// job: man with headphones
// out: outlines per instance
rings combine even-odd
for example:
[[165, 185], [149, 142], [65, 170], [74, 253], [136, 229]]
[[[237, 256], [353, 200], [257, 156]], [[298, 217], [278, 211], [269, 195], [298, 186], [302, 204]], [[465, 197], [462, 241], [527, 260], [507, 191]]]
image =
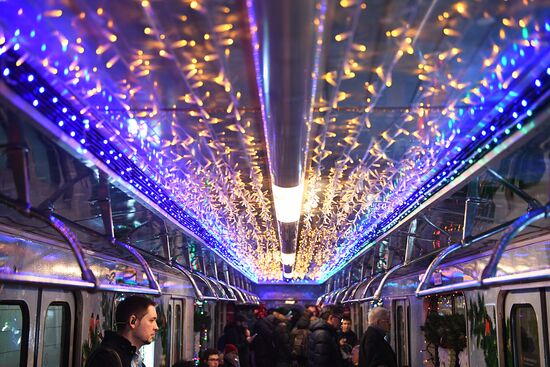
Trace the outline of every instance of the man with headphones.
[[126, 298], [120, 302], [116, 309], [115, 318], [117, 328], [117, 332], [106, 331], [105, 336], [98, 348], [93, 351], [86, 363], [86, 367], [145, 367], [139, 354], [139, 350], [143, 345], [150, 344], [153, 340], [158, 328], [157, 322], [156, 303], [151, 299], [141, 296], [134, 295]]

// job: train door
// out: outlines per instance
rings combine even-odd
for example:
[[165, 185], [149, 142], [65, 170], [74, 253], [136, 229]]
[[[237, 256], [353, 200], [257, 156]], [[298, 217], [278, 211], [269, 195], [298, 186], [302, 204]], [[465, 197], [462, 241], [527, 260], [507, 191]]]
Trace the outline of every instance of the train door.
[[74, 295], [68, 291], [54, 290], [44, 289], [39, 304], [38, 323], [39, 329], [37, 355], [37, 366], [46, 367], [70, 367], [74, 364], [72, 358], [75, 333], [75, 325], [76, 307]]
[[399, 299], [393, 301], [392, 309], [393, 307], [393, 337], [394, 347], [397, 357], [397, 361], [399, 366], [407, 367], [410, 366], [409, 318], [409, 299]]
[[172, 317], [172, 326], [170, 338], [171, 352], [171, 359], [173, 365], [176, 362], [184, 359], [184, 340], [183, 336], [184, 332], [184, 328], [185, 300], [181, 298], [172, 298], [170, 301], [170, 306]]
[[506, 366], [530, 367], [549, 366], [548, 353], [549, 344], [548, 337], [548, 317], [547, 300], [550, 298], [548, 289], [544, 290], [536, 289], [532, 290], [512, 291], [506, 294], [504, 303], [505, 325], [505, 338]]
[[34, 365], [34, 351], [36, 331], [36, 321], [38, 298], [38, 291], [35, 289], [29, 289], [21, 287], [14, 289], [3, 284], [0, 288], [0, 360], [2, 365], [11, 366], [18, 366], [22, 367]]

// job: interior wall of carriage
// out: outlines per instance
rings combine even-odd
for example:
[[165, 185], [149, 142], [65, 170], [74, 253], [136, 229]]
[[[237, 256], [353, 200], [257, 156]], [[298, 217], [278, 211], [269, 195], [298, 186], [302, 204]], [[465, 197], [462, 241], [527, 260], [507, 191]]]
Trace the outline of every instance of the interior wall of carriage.
[[[545, 365], [548, 361], [548, 318], [544, 302], [550, 271], [550, 222], [545, 217], [550, 197], [550, 134], [547, 126], [532, 134], [518, 135], [518, 143], [492, 160], [484, 161], [468, 179], [447, 189], [440, 197], [416, 211], [388, 235], [373, 243], [365, 253], [326, 282], [324, 295], [318, 301], [325, 304], [340, 303], [348, 307], [356, 333], [361, 333], [367, 328], [367, 312], [374, 304], [387, 306], [392, 312], [392, 329], [390, 337], [400, 364], [408, 366], [435, 365], [455, 360], [472, 365]], [[539, 281], [528, 293], [540, 293], [530, 306], [518, 297], [516, 306], [505, 306], [509, 288], [529, 288], [524, 284]], [[442, 325], [448, 325], [443, 340], [436, 330]], [[521, 226], [521, 221], [538, 214], [538, 219]], [[515, 228], [514, 236], [504, 239]], [[491, 257], [498, 258], [498, 262], [491, 263]], [[425, 276], [427, 281], [420, 285]]]
[[[0, 290], [0, 312], [3, 325], [7, 325], [0, 335], [1, 357], [20, 359], [22, 365], [49, 365], [63, 358], [78, 365], [100, 341], [105, 330], [113, 329], [114, 308], [121, 298], [132, 293], [150, 294], [158, 301], [159, 337], [144, 355], [156, 365], [166, 365], [180, 359], [190, 359], [196, 356], [199, 349], [213, 345], [226, 321], [227, 304], [256, 304], [259, 298], [252, 294], [250, 281], [192, 237], [110, 181], [108, 175], [90, 162], [81, 162], [64, 150], [48, 131], [42, 129], [2, 98], [0, 109], [0, 275], [3, 284]], [[45, 319], [36, 314], [43, 303], [41, 296], [52, 291], [52, 286], [60, 294], [67, 294], [70, 301], [56, 301], [44, 309]], [[61, 354], [52, 354], [59, 345], [69, 345], [71, 350], [60, 348]]]

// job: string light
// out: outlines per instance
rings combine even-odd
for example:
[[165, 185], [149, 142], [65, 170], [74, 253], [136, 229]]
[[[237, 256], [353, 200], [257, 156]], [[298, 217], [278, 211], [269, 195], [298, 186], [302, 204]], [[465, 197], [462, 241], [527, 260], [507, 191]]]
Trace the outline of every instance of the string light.
[[[93, 163], [103, 164], [118, 176], [120, 184], [143, 196], [254, 281], [283, 281], [280, 266], [281, 261], [271, 197], [266, 181], [265, 146], [259, 107], [246, 105], [247, 97], [233, 72], [243, 42], [232, 5], [209, 9], [202, 1], [186, 2], [173, 9], [177, 25], [161, 24], [157, 21], [160, 5], [144, 0], [129, 10], [143, 19], [137, 40], [142, 49], [125, 49], [129, 34], [111, 25], [118, 17], [106, 8], [97, 8], [95, 17], [61, 6], [53, 8], [47, 3], [30, 6], [15, 0], [2, 2], [0, 45], [1, 76], [8, 86], [51, 121], [64, 136], [71, 137], [76, 150]], [[544, 40], [550, 27], [534, 4], [525, 3], [522, 12], [529, 15], [519, 19], [506, 8], [469, 7], [467, 2], [449, 2], [428, 24], [444, 37], [446, 49], [427, 50], [421, 39], [425, 30], [412, 28], [405, 19], [397, 19], [387, 27], [388, 57], [370, 66], [370, 52], [377, 52], [361, 26], [374, 10], [353, 1], [341, 1], [334, 17], [339, 24], [328, 39], [336, 40], [338, 65], [324, 74], [319, 89], [328, 93], [316, 99], [310, 146], [312, 161], [307, 173], [299, 245], [293, 272], [295, 282], [322, 282], [341, 269], [372, 242], [515, 133], [528, 133], [537, 122], [538, 100], [548, 88], [548, 70], [536, 63], [549, 52]], [[465, 65], [470, 55], [462, 30], [486, 23], [488, 14], [498, 21], [494, 37], [477, 51], [479, 63]], [[420, 88], [409, 106], [388, 106], [384, 103], [407, 77], [413, 78]], [[159, 96], [165, 95], [161, 79], [163, 71], [170, 73], [174, 87], [169, 104]], [[258, 27], [253, 14], [249, 13], [253, 45], [258, 45]], [[408, 152], [395, 159], [394, 154], [405, 140]], [[84, 29], [98, 29], [97, 38], [88, 37]]]

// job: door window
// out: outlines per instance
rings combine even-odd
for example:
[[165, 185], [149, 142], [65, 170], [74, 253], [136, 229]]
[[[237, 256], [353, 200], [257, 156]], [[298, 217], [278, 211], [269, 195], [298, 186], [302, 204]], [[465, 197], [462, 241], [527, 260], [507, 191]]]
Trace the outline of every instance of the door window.
[[53, 303], [48, 306], [45, 320], [42, 355], [42, 367], [51, 367], [55, 366], [64, 367], [68, 365], [68, 350], [70, 331], [70, 310], [67, 303]]
[[2, 302], [0, 306], [0, 365], [11, 366], [26, 366], [26, 352], [28, 344], [28, 336], [29, 328], [27, 307], [23, 304], [19, 303]]
[[531, 305], [527, 304], [513, 305], [511, 316], [512, 347], [514, 359], [514, 366], [525, 367], [540, 366], [540, 356], [537, 320], [535, 311]]

